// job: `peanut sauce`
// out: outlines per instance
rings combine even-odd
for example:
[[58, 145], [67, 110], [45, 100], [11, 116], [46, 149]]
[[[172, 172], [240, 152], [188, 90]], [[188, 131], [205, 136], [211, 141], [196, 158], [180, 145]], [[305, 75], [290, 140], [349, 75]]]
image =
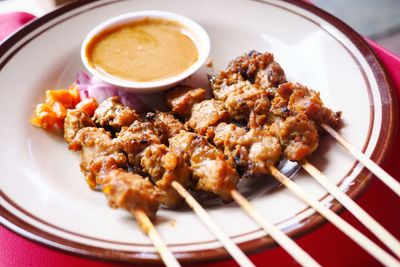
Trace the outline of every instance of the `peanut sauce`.
[[160, 80], [180, 74], [191, 66], [198, 59], [198, 51], [195, 44], [190, 37], [185, 34], [185, 29], [182, 25], [175, 21], [165, 19], [145, 18], [145, 19], [122, 25], [105, 31], [94, 37], [87, 46], [86, 53], [90, 65], [106, 75], [133, 82], [148, 82]]

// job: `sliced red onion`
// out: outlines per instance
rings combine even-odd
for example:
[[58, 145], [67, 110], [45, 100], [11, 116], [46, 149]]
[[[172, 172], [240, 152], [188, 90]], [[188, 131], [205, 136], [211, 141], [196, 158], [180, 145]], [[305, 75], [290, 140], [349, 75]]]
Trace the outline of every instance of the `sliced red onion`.
[[95, 77], [91, 77], [90, 75], [85, 72], [80, 72], [77, 76], [77, 84], [81, 99], [92, 97], [99, 103], [110, 97], [115, 96], [119, 96], [121, 103], [139, 112], [144, 111], [148, 109], [137, 95], [133, 93], [124, 90], [115, 86], [109, 84]]

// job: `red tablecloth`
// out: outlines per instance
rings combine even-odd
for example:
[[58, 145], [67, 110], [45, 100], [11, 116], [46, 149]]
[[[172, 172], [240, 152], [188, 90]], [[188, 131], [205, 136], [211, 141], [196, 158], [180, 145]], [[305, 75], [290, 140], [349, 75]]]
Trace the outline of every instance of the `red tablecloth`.
[[[106, 262], [73, 255], [52, 249], [24, 238], [0, 225], [0, 266], [14, 267], [19, 266], [76, 266], [95, 267], [126, 266], [126, 264]], [[381, 266], [378, 262], [333, 226], [330, 224], [326, 224], [316, 230], [298, 239], [297, 243], [308, 252], [320, 263], [324, 266]], [[358, 203], [370, 214], [374, 217], [396, 237], [400, 240], [400, 198], [396, 197], [394, 193], [388, 189], [377, 179], [373, 179], [368, 190], [358, 199]], [[278, 247], [256, 254], [250, 255], [251, 260], [258, 266], [295, 266], [299, 265], [282, 249]], [[400, 104], [400, 59], [384, 49], [369, 41], [382, 61], [393, 81], [394, 87], [397, 92], [398, 101]], [[24, 23], [33, 18], [30, 14], [23, 13], [0, 15], [0, 40]], [[393, 176], [400, 180], [399, 156], [400, 150], [400, 138], [397, 138], [396, 142], [383, 167]], [[340, 216], [359, 229], [374, 241], [381, 245], [379, 241], [374, 237], [351, 215], [345, 211]], [[236, 264], [231, 260], [226, 261], [200, 265], [202, 266], [232, 266]], [[400, 125], [400, 116], [397, 123]]]

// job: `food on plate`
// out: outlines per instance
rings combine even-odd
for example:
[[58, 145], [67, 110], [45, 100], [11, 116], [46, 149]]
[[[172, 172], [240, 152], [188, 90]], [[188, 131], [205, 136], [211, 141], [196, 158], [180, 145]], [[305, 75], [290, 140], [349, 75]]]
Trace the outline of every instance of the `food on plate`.
[[35, 109], [34, 114], [30, 121], [34, 125], [40, 127], [44, 129], [52, 129], [55, 125], [62, 129], [68, 108], [73, 108], [80, 102], [80, 98], [78, 89], [75, 83], [67, 89], [55, 90], [47, 90], [45, 102], [37, 105]]
[[[321, 131], [320, 124], [325, 123], [337, 129], [340, 125], [340, 113], [325, 107], [318, 92], [298, 83], [287, 82], [284, 72], [271, 53], [250, 52], [230, 62], [226, 69], [213, 76], [209, 84], [214, 98], [207, 98], [207, 89], [179, 85], [166, 92], [163, 97], [170, 111], [153, 110], [149, 112], [135, 94], [127, 96], [116, 88], [95, 80], [82, 73], [72, 91], [78, 100], [62, 102], [66, 109], [62, 120], [65, 140], [69, 145], [69, 149], [80, 152], [80, 167], [90, 188], [103, 190], [112, 208], [124, 208], [133, 214], [137, 208], [142, 210], [153, 219], [159, 207], [176, 208], [183, 204], [183, 199], [171, 185], [175, 180], [188, 189], [209, 192], [219, 196], [225, 202], [231, 201], [231, 190], [236, 189], [241, 178], [262, 177], [269, 175], [271, 166], [275, 166], [283, 159], [300, 161], [317, 149]], [[57, 96], [66, 93], [49, 91], [47, 95]], [[61, 101], [56, 96], [53, 102], [46, 100], [46, 104]], [[31, 121], [34, 125], [49, 129], [42, 124]], [[131, 97], [130, 105], [122, 103]]]
[[[218, 147], [224, 150], [226, 157], [232, 159], [238, 167], [243, 176], [255, 176], [269, 174], [269, 167], [275, 165], [281, 158], [281, 153], [289, 160], [298, 161], [309, 155], [317, 148], [319, 139], [318, 128], [319, 123], [325, 123], [335, 128], [339, 126], [340, 114], [325, 107], [318, 93], [306, 87], [296, 83], [288, 83], [282, 69], [270, 53], [260, 53], [253, 51], [232, 61], [225, 70], [221, 71], [209, 81], [215, 98], [220, 100], [223, 105], [218, 110], [227, 112], [231, 123], [226, 125], [227, 119], [216, 116], [216, 112], [207, 112], [214, 109], [207, 108], [199, 112], [199, 107], [206, 105], [210, 100], [200, 98], [195, 101], [186, 102], [180, 109], [191, 111], [177, 114], [185, 117], [188, 128], [207, 137]], [[174, 98], [184, 99], [191, 91], [186, 88], [178, 87], [166, 94], [166, 101], [172, 110], [176, 109], [174, 105], [182, 104]], [[197, 126], [198, 124], [207, 125], [207, 131]], [[263, 76], [265, 81], [260, 85], [261, 79], [256, 78]], [[238, 126], [243, 123], [247, 126]]]
[[110, 29], [105, 30], [91, 39], [86, 48], [86, 56], [90, 65], [94, 68], [106, 75], [128, 81], [139, 82], [148, 82], [155, 81], [175, 76], [183, 72], [196, 62], [198, 58], [198, 51], [196, 46], [192, 39], [186, 34], [187, 30], [177, 21], [165, 19], [148, 17], [140, 20], [123, 24]]

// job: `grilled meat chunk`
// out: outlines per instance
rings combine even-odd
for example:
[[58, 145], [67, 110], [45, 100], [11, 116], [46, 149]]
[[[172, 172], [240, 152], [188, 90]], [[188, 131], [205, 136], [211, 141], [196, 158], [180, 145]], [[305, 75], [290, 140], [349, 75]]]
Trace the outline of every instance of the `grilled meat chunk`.
[[252, 51], [247, 54], [239, 57], [234, 60], [228, 65], [227, 72], [232, 73], [240, 73], [245, 79], [253, 83], [260, 84], [265, 88], [274, 87], [282, 83], [286, 82], [286, 77], [283, 70], [278, 63], [274, 61], [274, 57], [272, 53], [267, 52], [261, 53], [254, 51]]
[[306, 114], [308, 118], [314, 121], [318, 125], [322, 123], [325, 123], [335, 128], [339, 127], [341, 112], [334, 112], [328, 108], [325, 107], [320, 97], [319, 93], [312, 90], [298, 83], [286, 83], [279, 86], [277, 90], [274, 98], [271, 102], [271, 113], [280, 117], [285, 118], [291, 115], [302, 113]]
[[[229, 94], [228, 95], [225, 102], [225, 105], [230, 115], [234, 120], [241, 121], [248, 121], [251, 113], [254, 116], [264, 116], [265, 118], [268, 113], [270, 105], [267, 91], [259, 89], [252, 85], [248, 84], [247, 85], [239, 88]], [[256, 120], [254, 117], [254, 123]]]
[[78, 131], [69, 146], [70, 149], [76, 151], [80, 151], [80, 158], [81, 160], [80, 167], [86, 178], [88, 185], [94, 190], [98, 184], [96, 178], [101, 174], [107, 173], [112, 170], [120, 168], [127, 168], [127, 161], [126, 157], [123, 153], [119, 152], [119, 148], [116, 142], [111, 137], [110, 133], [101, 128], [93, 127], [87, 127]]
[[223, 152], [211, 145], [206, 139], [206, 138], [197, 134], [183, 131], [182, 130], [179, 134], [169, 139], [170, 149], [182, 153], [193, 172], [193, 179], [197, 182], [196, 189], [203, 190], [217, 194], [225, 201], [231, 201], [230, 191], [235, 188], [239, 180], [239, 176], [233, 166], [232, 162], [226, 161]]
[[213, 143], [219, 148], [224, 150], [224, 154], [229, 159], [233, 161], [235, 160], [235, 156], [233, 152], [238, 144], [238, 139], [245, 135], [246, 135], [246, 130], [242, 127], [240, 127], [232, 123], [226, 123], [222, 122], [213, 128], [214, 134]]
[[270, 167], [275, 165], [280, 160], [282, 152], [282, 149], [278, 139], [270, 134], [269, 132], [263, 129], [251, 129], [245, 135], [238, 139], [238, 145], [234, 151], [236, 162], [244, 171], [244, 176], [250, 177], [255, 176], [270, 174]]
[[137, 174], [129, 173], [120, 169], [116, 169], [109, 172], [102, 174], [99, 179], [102, 189], [108, 200], [109, 205], [113, 208], [123, 208], [132, 213], [133, 214], [138, 210], [144, 211], [150, 219], [154, 219], [156, 217], [156, 213], [159, 207], [159, 195], [152, 183], [148, 180]]
[[161, 142], [152, 123], [139, 121], [137, 120], [132, 124], [128, 127], [123, 127], [117, 135], [116, 141], [121, 149], [127, 153], [128, 157], [128, 162], [133, 168], [137, 168], [140, 164], [141, 153], [144, 149], [152, 144], [161, 144]]
[[114, 132], [118, 132], [122, 127], [131, 125], [135, 121], [139, 119], [139, 115], [133, 110], [123, 105], [119, 101], [119, 97], [115, 96], [107, 99], [101, 103], [95, 111], [93, 119], [96, 124], [108, 130], [112, 130]]
[[225, 107], [224, 102], [213, 99], [209, 100], [205, 100], [199, 103], [195, 104], [192, 108], [190, 119], [187, 121], [187, 125], [197, 133], [201, 135], [205, 135], [206, 136], [209, 131], [211, 126], [215, 125], [220, 122], [227, 121], [229, 118], [229, 114]]
[[286, 82], [286, 77], [284, 72], [278, 63], [274, 61], [274, 56], [270, 53], [261, 53], [252, 51], [249, 53], [239, 57], [231, 62], [228, 66], [226, 70], [220, 72], [210, 80], [210, 85], [213, 90], [213, 93], [216, 99], [225, 100], [227, 95], [239, 88], [243, 87], [243, 82], [247, 82], [253, 84], [257, 87], [266, 91], [271, 87], [275, 87], [282, 83]]
[[163, 144], [160, 145], [154, 144], [144, 149], [143, 156], [141, 159], [141, 165], [146, 173], [148, 173], [155, 184], [156, 184], [158, 192], [161, 198], [161, 202], [169, 208], [175, 208], [181, 205], [183, 201], [182, 197], [177, 192], [171, 185], [172, 181], [176, 181], [186, 188], [190, 186], [190, 182], [191, 172], [186, 162], [180, 153], [169, 149]]
[[234, 161], [240, 173], [242, 173], [244, 177], [250, 177], [270, 174], [269, 168], [274, 165], [280, 160], [282, 152], [281, 146], [278, 139], [276, 138], [265, 129], [252, 129], [248, 132], [243, 128], [231, 123], [232, 124], [221, 123], [214, 129], [215, 135], [213, 140], [217, 147], [223, 149], [226, 156]]
[[289, 117], [284, 120], [277, 119], [270, 127], [271, 134], [272, 133], [279, 138], [281, 144], [284, 148], [284, 154], [287, 159], [294, 161], [298, 161], [304, 158], [310, 154], [316, 149], [318, 145], [319, 137], [318, 132], [313, 122], [309, 120], [305, 114], [301, 113], [297, 115]]
[[248, 81], [245, 81], [243, 77], [242, 77], [240, 73], [229, 73], [224, 71], [220, 71], [219, 73], [211, 78], [209, 82], [210, 86], [212, 89], [213, 94], [214, 98], [218, 100], [225, 101], [228, 95], [232, 92], [244, 86], [248, 86], [252, 84]]
[[194, 104], [205, 100], [206, 90], [202, 88], [195, 88], [188, 86], [178, 86], [166, 92], [165, 98], [168, 105], [172, 111], [183, 117], [188, 117], [191, 113], [191, 109]]
[[162, 143], [167, 144], [168, 144], [168, 139], [173, 136], [179, 133], [179, 131], [184, 129], [184, 128], [183, 124], [170, 113], [157, 111], [155, 112], [156, 113], [152, 112], [147, 113], [146, 117], [154, 126], [154, 128]]
[[257, 73], [255, 79], [255, 84], [260, 88], [266, 90], [270, 89], [269, 88], [278, 86], [278, 85], [286, 82], [286, 76], [283, 69], [281, 67], [277, 62], [273, 61], [264, 69], [260, 69]]
[[94, 122], [92, 121], [90, 117], [85, 111], [77, 109], [69, 109], [68, 108], [66, 117], [64, 123], [64, 139], [67, 143], [71, 143], [73, 139], [76, 135], [79, 130], [86, 127], [91, 127], [95, 126]]

